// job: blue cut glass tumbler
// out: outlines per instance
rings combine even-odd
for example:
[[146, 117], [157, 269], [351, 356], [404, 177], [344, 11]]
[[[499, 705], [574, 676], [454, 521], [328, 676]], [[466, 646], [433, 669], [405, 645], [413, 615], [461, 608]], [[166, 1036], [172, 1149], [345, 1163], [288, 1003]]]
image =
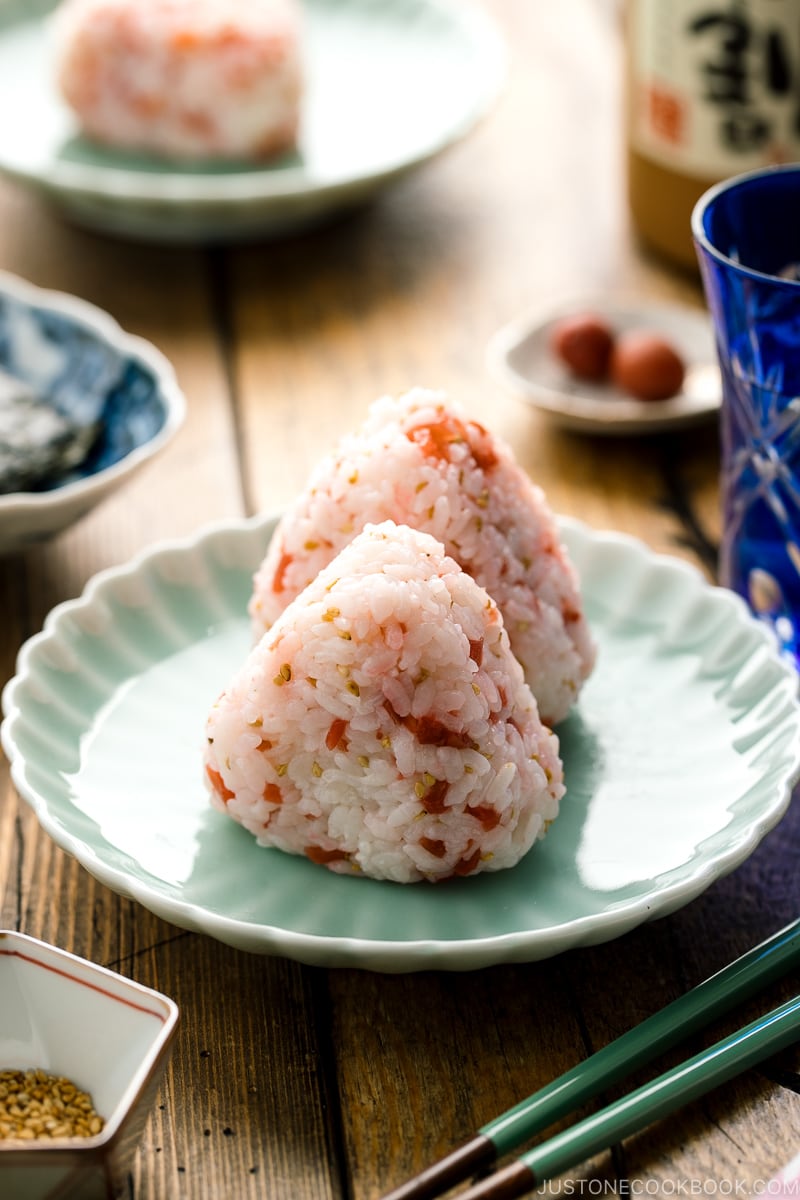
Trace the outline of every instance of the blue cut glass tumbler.
[[693, 210], [692, 227], [706, 298], [712, 316], [722, 376], [721, 439], [722, 536], [719, 566], [719, 581], [744, 597], [756, 615], [772, 626], [785, 653], [800, 662], [800, 164], [769, 168], [730, 179], [706, 192]]

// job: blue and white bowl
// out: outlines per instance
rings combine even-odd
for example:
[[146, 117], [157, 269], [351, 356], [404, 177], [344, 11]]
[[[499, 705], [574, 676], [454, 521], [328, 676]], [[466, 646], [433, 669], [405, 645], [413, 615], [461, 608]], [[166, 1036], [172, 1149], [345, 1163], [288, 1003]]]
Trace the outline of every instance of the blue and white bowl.
[[0, 271], [0, 372], [49, 402], [73, 424], [94, 430], [80, 459], [17, 490], [0, 493], [0, 553], [8, 553], [58, 533], [89, 511], [168, 444], [184, 421], [186, 405], [170, 362], [148, 342], [124, 332], [107, 313], [73, 296], [43, 289]]

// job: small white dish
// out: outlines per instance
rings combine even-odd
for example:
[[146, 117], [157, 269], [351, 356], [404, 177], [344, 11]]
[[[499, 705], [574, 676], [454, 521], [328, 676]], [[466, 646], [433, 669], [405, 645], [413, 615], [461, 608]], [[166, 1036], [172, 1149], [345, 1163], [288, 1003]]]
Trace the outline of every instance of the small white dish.
[[514, 869], [433, 885], [403, 885], [333, 874], [300, 857], [260, 847], [242, 827], [211, 808], [202, 776], [202, 750], [207, 712], [252, 645], [247, 608], [253, 576], [275, 527], [273, 519], [221, 522], [184, 541], [162, 544], [90, 581], [82, 597], [60, 605], [20, 651], [16, 675], [3, 692], [2, 741], [16, 786], [51, 837], [105, 884], [172, 922], [248, 951], [281, 955], [314, 965], [359, 967], [390, 972], [436, 969], [467, 970], [503, 962], [530, 961], [609, 939], [684, 905], [746, 858], [785, 811], [800, 770], [800, 714], [795, 667], [780, 659], [770, 633], [732, 592], [710, 586], [688, 563], [654, 554], [634, 539], [562, 519], [560, 531], [580, 577], [586, 613], [598, 644], [598, 663], [573, 712], [558, 728], [568, 793], [550, 832]]
[[61, 532], [118, 488], [171, 441], [185, 420], [186, 402], [169, 361], [147, 341], [124, 332], [112, 317], [91, 304], [67, 294], [42, 289], [6, 272], [0, 272], [0, 371], [50, 401], [67, 417], [96, 428], [86, 455], [69, 470], [46, 476], [25, 490], [0, 493], [0, 553], [8, 553]]
[[[598, 435], [638, 435], [656, 433], [693, 426], [717, 416], [721, 401], [721, 378], [717, 360], [711, 318], [706, 312], [681, 305], [591, 296], [576, 299], [553, 310], [525, 314], [500, 329], [490, 341], [487, 352], [487, 366], [498, 381], [564, 429]], [[592, 383], [574, 376], [552, 351], [550, 339], [555, 326], [564, 316], [583, 312], [594, 312], [605, 318], [616, 332], [637, 328], [655, 331], [670, 340], [687, 365], [683, 389], [671, 399], [650, 402], [635, 399], [609, 383]]]
[[50, 18], [57, 0], [4, 0], [0, 6], [0, 105], [10, 112], [25, 112], [25, 121], [0, 121], [0, 171], [41, 192], [76, 223], [122, 236], [168, 242], [227, 241], [264, 235], [279, 236], [366, 202], [387, 185], [423, 165], [466, 135], [496, 99], [506, 74], [506, 51], [495, 24], [480, 5], [458, 0], [304, 0], [307, 84], [298, 152], [265, 164], [172, 164], [143, 155], [120, 153], [94, 145], [78, 133], [75, 119], [55, 91]]
[[0, 931], [0, 1069], [25, 1070], [36, 1068], [68, 1079], [90, 1096], [105, 1125], [96, 1136], [23, 1141], [0, 1138], [0, 1195], [17, 1200], [36, 1200], [58, 1196], [60, 1200], [97, 1200], [116, 1194], [132, 1164], [132, 1158], [164, 1071], [179, 1017], [177, 1005], [170, 998], [103, 967], [16, 931]]

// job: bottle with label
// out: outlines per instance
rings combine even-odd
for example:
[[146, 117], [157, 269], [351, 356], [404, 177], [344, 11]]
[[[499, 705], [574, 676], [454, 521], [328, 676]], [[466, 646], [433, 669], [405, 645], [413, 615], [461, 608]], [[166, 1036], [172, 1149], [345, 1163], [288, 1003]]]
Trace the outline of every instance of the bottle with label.
[[633, 225], [645, 243], [677, 264], [697, 269], [689, 224], [693, 205], [706, 189], [722, 179], [770, 164], [800, 160], [800, 0], [629, 0], [626, 17], [628, 194]]

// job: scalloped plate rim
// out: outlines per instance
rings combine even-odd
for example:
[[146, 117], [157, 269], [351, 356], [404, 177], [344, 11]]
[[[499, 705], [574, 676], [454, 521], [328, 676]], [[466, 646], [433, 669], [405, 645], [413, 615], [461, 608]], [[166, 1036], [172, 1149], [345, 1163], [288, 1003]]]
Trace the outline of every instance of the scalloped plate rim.
[[784, 815], [800, 770], [800, 706], [788, 666], [780, 661], [767, 631], [750, 616], [741, 598], [708, 583], [697, 569], [683, 560], [651, 551], [644, 542], [628, 534], [594, 530], [574, 518], [557, 518], [568, 544], [619, 546], [647, 567], [662, 566], [682, 577], [689, 587], [714, 594], [736, 614], [755, 642], [767, 649], [777, 680], [787, 693], [785, 701], [796, 719], [792, 753], [786, 760], [770, 803], [740, 828], [721, 854], [698, 860], [690, 872], [666, 886], [615, 906], [538, 930], [521, 930], [467, 939], [417, 939], [406, 941], [329, 935], [289, 930], [278, 924], [255, 922], [214, 912], [199, 904], [168, 897], [107, 862], [96, 846], [83, 841], [54, 819], [45, 798], [28, 781], [15, 738], [15, 725], [25, 717], [16, 702], [17, 692], [27, 680], [39, 648], [55, 639], [61, 617], [95, 604], [106, 588], [131, 577], [158, 560], [200, 552], [216, 537], [268, 537], [278, 516], [260, 516], [213, 522], [189, 537], [161, 542], [140, 552], [126, 565], [106, 568], [89, 580], [81, 596], [61, 603], [49, 613], [42, 629], [20, 647], [15, 675], [3, 688], [0, 740], [11, 765], [11, 776], [22, 798], [31, 806], [46, 833], [102, 883], [179, 927], [210, 935], [229, 945], [253, 953], [278, 954], [310, 965], [359, 967], [393, 973], [435, 969], [466, 971], [501, 963], [530, 962], [615, 938], [654, 918], [670, 914], [701, 894], [709, 885], [741, 864]]

